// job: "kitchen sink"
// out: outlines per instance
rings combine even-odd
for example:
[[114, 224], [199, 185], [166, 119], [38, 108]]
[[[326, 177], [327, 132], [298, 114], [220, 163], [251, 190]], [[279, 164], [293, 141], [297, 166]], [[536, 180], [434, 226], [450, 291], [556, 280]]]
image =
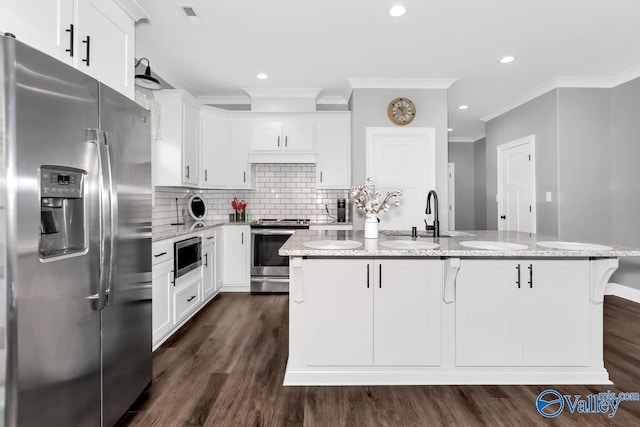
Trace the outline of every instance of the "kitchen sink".
[[596, 244], [576, 242], [562, 241], [548, 241], [544, 242], [537, 242], [537, 245], [542, 247], [555, 249], [566, 250], [610, 250], [613, 248], [608, 246]]
[[464, 241], [459, 244], [465, 247], [474, 249], [491, 250], [499, 251], [516, 250], [524, 250], [528, 248], [528, 246], [520, 244], [514, 243], [505, 242], [497, 241]]
[[384, 247], [390, 249], [403, 249], [407, 250], [414, 249], [434, 249], [439, 247], [439, 244], [433, 242], [429, 242], [417, 240], [390, 240], [388, 241], [383, 241], [379, 243], [379, 246]]
[[313, 249], [330, 250], [336, 250], [355, 249], [361, 247], [362, 243], [357, 241], [349, 240], [319, 240], [313, 241], [303, 242], [303, 246]]

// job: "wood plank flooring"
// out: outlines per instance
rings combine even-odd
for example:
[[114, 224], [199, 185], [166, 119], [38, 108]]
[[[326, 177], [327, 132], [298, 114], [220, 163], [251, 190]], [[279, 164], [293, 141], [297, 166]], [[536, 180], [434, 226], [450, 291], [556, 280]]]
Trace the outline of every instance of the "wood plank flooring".
[[118, 426], [307, 426], [311, 427], [414, 426], [640, 426], [640, 402], [622, 402], [615, 417], [611, 419], [602, 414], [571, 414], [566, 408], [557, 418], [545, 419], [535, 410], [535, 399], [541, 391], [551, 387], [564, 394], [584, 396], [609, 390], [617, 392], [640, 392], [640, 305], [615, 297], [607, 296], [605, 302], [605, 364], [615, 385], [578, 386], [574, 385], [550, 386], [371, 386], [349, 387], [282, 387], [288, 347], [288, 295], [221, 294], [155, 353], [153, 385], [141, 397], [120, 422]]

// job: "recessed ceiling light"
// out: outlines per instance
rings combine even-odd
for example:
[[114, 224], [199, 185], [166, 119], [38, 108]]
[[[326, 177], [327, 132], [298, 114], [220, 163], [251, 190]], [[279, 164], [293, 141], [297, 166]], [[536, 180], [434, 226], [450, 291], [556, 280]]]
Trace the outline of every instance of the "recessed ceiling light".
[[461, 105], [458, 107], [460, 110], [464, 110], [468, 109], [468, 106], [467, 105]]
[[447, 131], [449, 132], [453, 131], [453, 128], [448, 128]]
[[263, 73], [259, 73], [255, 76], [259, 79], [264, 80], [268, 78], [269, 77], [265, 74]]
[[403, 16], [406, 12], [407, 10], [405, 6], [398, 4], [396, 5], [395, 5], [389, 10], [389, 14], [393, 17], [399, 17]]
[[500, 59], [500, 63], [505, 64], [512, 62], [515, 60], [515, 57], [511, 56], [507, 56]]

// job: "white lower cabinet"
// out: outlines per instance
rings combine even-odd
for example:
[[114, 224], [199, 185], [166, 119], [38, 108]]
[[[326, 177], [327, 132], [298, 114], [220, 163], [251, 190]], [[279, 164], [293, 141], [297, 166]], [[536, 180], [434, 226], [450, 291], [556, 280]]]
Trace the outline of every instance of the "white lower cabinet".
[[306, 259], [304, 269], [305, 303], [307, 307], [307, 357], [307, 365], [378, 366], [431, 366], [440, 364], [440, 312], [442, 281], [442, 264], [440, 260], [412, 259]]
[[222, 227], [223, 232], [222, 247], [222, 267], [223, 283], [226, 289], [233, 290], [247, 290], [249, 283], [249, 265], [251, 232], [249, 225], [231, 225]]
[[588, 260], [469, 260], [463, 259], [456, 281], [456, 366], [588, 366], [590, 362], [589, 354], [590, 342], [590, 272]]
[[203, 277], [202, 282], [203, 296], [203, 300], [206, 301], [213, 297], [217, 291], [216, 282], [216, 248], [214, 231], [208, 234], [203, 233], [203, 244], [202, 248], [203, 260]]
[[152, 288], [152, 341], [154, 345], [163, 339], [173, 328], [173, 303], [172, 298], [173, 278], [174, 274], [173, 267], [173, 259], [153, 265]]
[[190, 274], [177, 286], [174, 292], [174, 323], [177, 324], [186, 318], [198, 308], [202, 300], [201, 288], [202, 284], [202, 275], [197, 273]]

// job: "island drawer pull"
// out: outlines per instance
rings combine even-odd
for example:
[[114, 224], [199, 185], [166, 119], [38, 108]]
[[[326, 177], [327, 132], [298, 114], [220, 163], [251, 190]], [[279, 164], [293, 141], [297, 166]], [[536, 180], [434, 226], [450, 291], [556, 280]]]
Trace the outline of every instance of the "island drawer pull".
[[516, 282], [519, 289], [521, 286], [521, 267], [519, 263], [516, 267], [517, 271], [517, 280]]
[[530, 285], [530, 288], [533, 288], [533, 265], [531, 264], [530, 263], [528, 267], [529, 271], [529, 280], [528, 284]]
[[379, 288], [382, 288], [382, 264], [379, 264]]
[[370, 267], [369, 269], [370, 265], [368, 263], [367, 266], [367, 288], [370, 288]]

